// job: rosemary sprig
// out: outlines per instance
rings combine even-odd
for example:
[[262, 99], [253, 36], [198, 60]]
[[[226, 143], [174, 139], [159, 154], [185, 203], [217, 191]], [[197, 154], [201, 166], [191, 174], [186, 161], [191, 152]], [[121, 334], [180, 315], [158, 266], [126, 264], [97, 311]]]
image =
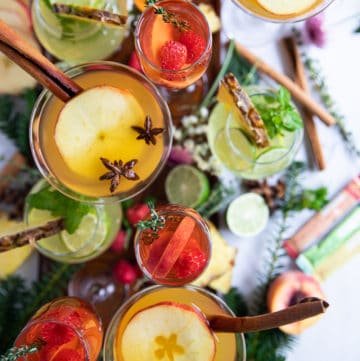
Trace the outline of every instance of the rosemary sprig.
[[174, 13], [168, 12], [165, 8], [157, 6], [157, 0], [146, 0], [145, 2], [146, 6], [151, 7], [154, 9], [154, 13], [162, 16], [163, 22], [171, 24], [181, 32], [187, 31], [191, 28], [187, 21], [179, 19]]
[[139, 221], [136, 225], [137, 228], [142, 231], [149, 229], [150, 230], [152, 235], [157, 235], [157, 233], [160, 229], [164, 227], [165, 223], [165, 219], [164, 217], [159, 215], [155, 209], [155, 207], [153, 201], [148, 201], [147, 203], [150, 210], [150, 219], [146, 220]]
[[38, 352], [45, 344], [44, 340], [39, 339], [37, 340], [31, 344], [27, 345], [23, 345], [19, 347], [13, 347], [8, 350], [5, 354], [0, 356], [0, 361], [14, 361], [18, 360], [18, 358], [22, 357], [28, 354], [32, 354]]

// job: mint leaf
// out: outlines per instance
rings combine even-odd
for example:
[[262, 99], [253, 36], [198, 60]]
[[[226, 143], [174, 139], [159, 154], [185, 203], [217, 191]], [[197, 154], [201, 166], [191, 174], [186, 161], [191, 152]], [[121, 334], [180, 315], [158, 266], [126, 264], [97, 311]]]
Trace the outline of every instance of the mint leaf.
[[32, 193], [27, 196], [26, 201], [31, 210], [33, 208], [51, 211], [52, 216], [64, 218], [64, 222], [65, 228], [69, 234], [74, 233], [79, 226], [84, 215], [85, 215], [94, 209], [94, 207], [74, 200], [65, 196], [48, 186], [37, 193]]

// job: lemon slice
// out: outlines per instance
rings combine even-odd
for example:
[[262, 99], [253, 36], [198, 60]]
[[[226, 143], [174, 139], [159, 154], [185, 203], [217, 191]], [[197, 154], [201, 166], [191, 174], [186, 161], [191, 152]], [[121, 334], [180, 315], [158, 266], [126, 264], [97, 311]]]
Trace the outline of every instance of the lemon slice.
[[228, 208], [226, 216], [227, 224], [231, 232], [241, 237], [251, 237], [260, 233], [265, 227], [269, 218], [269, 209], [262, 197], [258, 194], [249, 192], [241, 195], [231, 202]]
[[279, 0], [257, 0], [258, 3], [266, 10], [274, 14], [281, 15], [288, 15], [292, 14], [296, 15], [297, 14], [302, 13], [314, 6], [319, 0], [303, 0], [299, 1]]

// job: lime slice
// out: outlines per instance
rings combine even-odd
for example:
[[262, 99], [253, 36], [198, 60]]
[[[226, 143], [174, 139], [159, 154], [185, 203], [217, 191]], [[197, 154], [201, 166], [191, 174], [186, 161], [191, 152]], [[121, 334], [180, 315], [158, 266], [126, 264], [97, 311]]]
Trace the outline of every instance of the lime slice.
[[224, 129], [219, 132], [215, 140], [214, 149], [215, 154], [226, 168], [233, 171], [241, 171], [250, 168], [252, 165], [251, 161], [254, 159], [255, 153], [255, 147], [251, 144], [245, 134], [238, 128], [227, 128], [229, 129]]
[[235, 234], [241, 237], [251, 237], [260, 233], [265, 227], [269, 218], [269, 209], [264, 200], [259, 194], [249, 192], [241, 195], [231, 202], [227, 210], [226, 219], [229, 229]]
[[205, 201], [209, 195], [210, 189], [209, 181], [205, 174], [194, 167], [189, 165], [179, 165], [171, 170], [168, 175], [165, 182], [165, 189], [166, 195], [170, 203], [179, 204], [192, 208], [197, 207]]

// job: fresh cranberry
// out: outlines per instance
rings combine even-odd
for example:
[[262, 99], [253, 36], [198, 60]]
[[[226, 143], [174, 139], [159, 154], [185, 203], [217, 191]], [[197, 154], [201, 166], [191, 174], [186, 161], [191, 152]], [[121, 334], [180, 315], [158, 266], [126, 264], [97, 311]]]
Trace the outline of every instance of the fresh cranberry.
[[181, 69], [186, 62], [187, 56], [187, 49], [185, 45], [177, 41], [170, 40], [163, 45], [160, 50], [160, 63], [162, 68], [168, 70], [177, 70]]
[[125, 260], [121, 260], [117, 263], [116, 263], [113, 269], [113, 276], [117, 282], [121, 283], [122, 284], [131, 284], [135, 282], [138, 277], [138, 275], [135, 266], [129, 262]]
[[188, 248], [183, 251], [179, 257], [174, 265], [173, 270], [175, 274], [178, 278], [187, 278], [193, 276], [198, 276], [204, 268], [206, 266], [207, 260], [205, 253], [203, 252], [198, 248]]
[[139, 221], [143, 220], [146, 216], [150, 214], [150, 210], [148, 206], [145, 204], [137, 204], [127, 209], [126, 214], [127, 218], [131, 225], [135, 226]]
[[187, 58], [186, 62], [191, 64], [198, 60], [204, 52], [206, 47], [206, 42], [204, 38], [199, 34], [194, 32], [195, 31], [185, 31], [187, 32], [182, 33], [179, 40], [187, 49]]

